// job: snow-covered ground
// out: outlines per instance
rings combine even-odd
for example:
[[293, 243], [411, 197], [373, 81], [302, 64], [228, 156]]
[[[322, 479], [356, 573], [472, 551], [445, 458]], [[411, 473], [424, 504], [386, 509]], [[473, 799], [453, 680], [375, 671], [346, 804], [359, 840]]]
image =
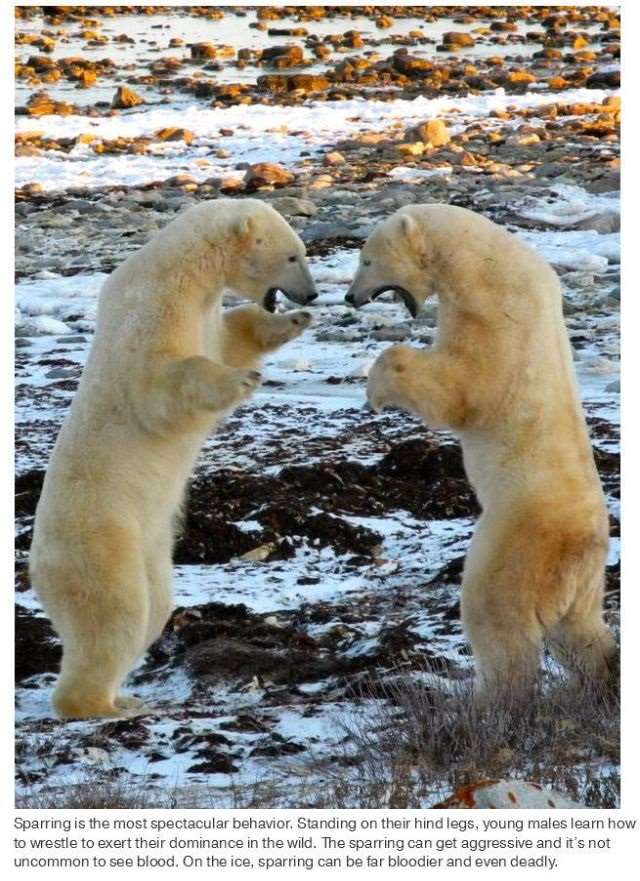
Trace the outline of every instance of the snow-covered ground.
[[[465, 674], [469, 671], [468, 649], [457, 619], [459, 567], [472, 530], [474, 512], [468, 501], [449, 512], [408, 497], [406, 501], [354, 500], [346, 483], [343, 498], [337, 488], [346, 470], [372, 482], [388, 478], [383, 461], [401, 445], [412, 455], [420, 444], [449, 449], [451, 437], [432, 434], [405, 413], [372, 414], [364, 407], [367, 370], [398, 329], [415, 345], [431, 343], [438, 321], [433, 303], [411, 324], [402, 305], [382, 298], [355, 314], [343, 301], [358, 260], [357, 249], [337, 245], [309, 261], [321, 295], [314, 307], [314, 324], [302, 337], [265, 362], [263, 387], [206, 444], [196, 468], [197, 493], [217, 479], [290, 480], [287, 470], [305, 468], [318, 483], [335, 481], [329, 494], [309, 489], [298, 534], [292, 527], [286, 552], [275, 543], [263, 500], [239, 505], [243, 512], [228, 525], [254, 542], [252, 549], [220, 562], [179, 562], [175, 568], [176, 603], [182, 610], [164, 646], [133, 673], [128, 686], [158, 711], [133, 723], [59, 722], [52, 717], [49, 700], [55, 662], [21, 681], [17, 696], [19, 790], [24, 792], [86, 779], [135, 781], [163, 788], [199, 785], [228, 794], [276, 772], [281, 778], [310, 758], [320, 764], [349, 749], [341, 719], [357, 717], [364, 726], [376, 707], [352, 700], [353, 683], [370, 671], [410, 665], [418, 654]], [[36, 128], [47, 138], [91, 133], [100, 138], [145, 136], [172, 125], [193, 131], [193, 143], [154, 144], [146, 155], [97, 155], [86, 145], [16, 160], [16, 185], [35, 183], [62, 198], [69, 187], [139, 186], [185, 172], [197, 179], [238, 176], [237, 164], [272, 160], [299, 169], [340, 140], [364, 132], [394, 131], [436, 115], [447, 121], [452, 135], [476, 120], [491, 128], [495, 112], [574, 102], [600, 102], [614, 91], [571, 89], [560, 92], [505, 95], [502, 89], [469, 97], [379, 101], [356, 99], [288, 107], [255, 105], [212, 108], [179, 97], [170, 105], [153, 104], [116, 116], [18, 117], [18, 133]], [[603, 216], [619, 216], [617, 192], [592, 193], [578, 184], [563, 182], [512, 199], [509, 227], [555, 267], [562, 278], [566, 318], [585, 408], [593, 429], [594, 445], [606, 456], [616, 455], [619, 395], [619, 233], [600, 229]], [[23, 567], [37, 487], [90, 347], [95, 324], [97, 296], [106, 274], [92, 271], [66, 276], [44, 268], [21, 279], [16, 287], [17, 369], [17, 471], [19, 478], [18, 564]], [[199, 622], [212, 626], [227, 614], [230, 655], [250, 628], [264, 630], [264, 643], [219, 675], [216, 659], [204, 660], [184, 636]], [[398, 162], [389, 179], [412, 181], [448, 171], [407, 167]], [[327, 516], [353, 540], [365, 536], [366, 553], [339, 545]], [[17, 600], [27, 616], [41, 611], [24, 579]], [[274, 657], [293, 670], [291, 682], [269, 666]], [[319, 518], [330, 539], [309, 531], [305, 519]], [[618, 539], [612, 538], [610, 566], [619, 562]], [[618, 517], [618, 500], [609, 492], [611, 514]], [[116, 34], [125, 27], [116, 19], [107, 28]], [[186, 40], [194, 23], [184, 18]], [[221, 30], [217, 42], [235, 39]], [[220, 139], [221, 127], [234, 132]]]
[[[448, 121], [452, 134], [477, 120], [485, 120], [494, 112], [542, 107], [559, 102], [557, 93], [528, 93], [521, 96], [507, 95], [502, 88], [491, 93], [463, 98], [439, 97], [430, 99], [420, 96], [411, 101], [400, 99], [384, 102], [359, 98], [343, 101], [309, 102], [292, 113], [291, 108], [253, 105], [249, 122], [245, 105], [220, 108], [203, 107], [193, 102], [177, 101], [169, 107], [156, 106], [113, 117], [63, 116], [50, 115], [36, 126], [45, 136], [70, 138], [85, 134], [101, 139], [149, 137], [162, 128], [186, 128], [196, 136], [189, 146], [181, 142], [161, 143], [150, 146], [148, 155], [97, 155], [88, 143], [79, 143], [69, 153], [51, 152], [44, 156], [16, 158], [15, 170], [16, 184], [38, 183], [46, 190], [58, 191], [73, 187], [108, 186], [118, 184], [139, 185], [186, 173], [199, 182], [211, 177], [234, 178], [238, 162], [278, 162], [290, 167], [298, 167], [311, 152], [318, 153], [327, 144], [365, 132], [393, 131], [434, 116]], [[600, 103], [616, 91], [580, 88], [561, 93], [565, 103]], [[29, 118], [18, 118], [17, 132], [33, 131], [35, 123]], [[220, 138], [219, 129], [232, 129], [234, 134]], [[216, 158], [217, 148], [222, 148], [223, 158]]]

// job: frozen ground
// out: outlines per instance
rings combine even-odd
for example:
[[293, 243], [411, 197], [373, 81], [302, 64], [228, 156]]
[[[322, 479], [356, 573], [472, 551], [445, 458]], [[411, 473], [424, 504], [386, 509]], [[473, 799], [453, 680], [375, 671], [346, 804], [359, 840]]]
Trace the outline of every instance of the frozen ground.
[[[16, 159], [16, 186], [37, 183], [47, 190], [127, 184], [133, 186], [187, 172], [198, 181], [217, 176], [232, 178], [238, 162], [278, 162], [294, 168], [307, 160], [309, 154], [317, 154], [326, 144], [364, 132], [390, 131], [436, 116], [449, 122], [453, 133], [498, 111], [530, 109], [558, 103], [557, 93], [506, 95], [502, 88], [491, 94], [458, 99], [449, 97], [401, 99], [384, 102], [359, 98], [340, 102], [311, 102], [292, 113], [290, 108], [257, 105], [251, 108], [251, 124], [247, 124], [247, 109], [244, 105], [221, 108], [204, 108], [194, 103], [179, 101], [170, 107], [151, 107], [125, 115], [97, 119], [84, 116], [47, 117], [45, 130], [48, 137], [72, 138], [82, 134], [89, 134], [101, 139], [149, 137], [162, 128], [181, 127], [192, 131], [195, 137], [190, 146], [178, 142], [155, 144], [150, 155], [97, 156], [88, 143], [80, 143], [69, 152]], [[599, 102], [615, 92], [585, 88], [568, 90], [561, 97], [566, 103]], [[223, 138], [225, 157], [216, 159], [216, 148], [220, 146], [219, 129], [231, 129], [234, 133]], [[29, 118], [19, 118], [17, 132], [33, 131], [35, 123]]]
[[[213, 603], [240, 604], [272, 630], [295, 628], [313, 643], [310, 681], [298, 682], [293, 693], [248, 653], [244, 669], [259, 671], [254, 676], [235, 670], [230, 683], [212, 673], [194, 682], [181, 665], [144, 665], [132, 677], [132, 687], [161, 713], [119, 727], [134, 730], [131, 747], [108, 734], [114, 727], [92, 722], [60, 724], [51, 719], [48, 700], [52, 673], [26, 678], [19, 692], [17, 716], [26, 753], [19, 759], [22, 784], [42, 781], [54, 786], [90, 768], [105, 779], [111, 774], [173, 785], [203, 784], [228, 789], [230, 771], [235, 786], [249, 785], [275, 765], [280, 775], [289, 759], [311, 748], [317, 760], [335, 753], [345, 733], [335, 721], [356, 706], [347, 700], [354, 679], [379, 665], [400, 664], [420, 653], [465, 670], [467, 651], [455, 615], [458, 577], [442, 578], [448, 563], [460, 561], [471, 533], [472, 517], [419, 518], [398, 507], [370, 517], [351, 514], [350, 487], [346, 487], [343, 509], [330, 507], [322, 496], [305, 510], [309, 517], [321, 512], [380, 537], [367, 557], [353, 564], [353, 554], [304, 534], [289, 533], [294, 555], [273, 560], [273, 535], [263, 540], [258, 505], [233, 523], [258, 549], [216, 564], [184, 564], [176, 566], [176, 603], [187, 610]], [[265, 382], [252, 403], [234, 415], [220, 433], [209, 440], [196, 469], [201, 480], [220, 471], [276, 477], [287, 467], [347, 461], [371, 468], [394, 443], [429, 437], [427, 431], [403, 414], [373, 415], [363, 409], [367, 368], [387, 343], [371, 338], [374, 328], [394, 326], [405, 319], [402, 305], [377, 303], [358, 314], [358, 323], [345, 327], [344, 338], [326, 340], [352, 312], [340, 302], [357, 254], [346, 250], [311, 262], [322, 293], [311, 331], [266, 363]], [[18, 352], [18, 473], [41, 472], [90, 345], [96, 298], [102, 275], [28, 280], [16, 287], [22, 327], [29, 334], [30, 348]], [[615, 236], [586, 232], [522, 233], [548, 257], [559, 249], [567, 275], [566, 301], [579, 309], [567, 319], [573, 335], [581, 341], [576, 360], [588, 414], [608, 427], [595, 443], [616, 452], [618, 329], [616, 316], [593, 314], [597, 307], [585, 308], [584, 286], [604, 297], [610, 268], [616, 266]], [[259, 719], [251, 731], [233, 732], [224, 727], [247, 714]], [[412, 330], [418, 341], [435, 330], [435, 318], [424, 317]], [[29, 591], [18, 596], [21, 606], [38, 613], [36, 598]], [[407, 645], [388, 650], [389, 632], [395, 628]], [[585, 254], [596, 254], [595, 237], [604, 262], [585, 267]], [[325, 677], [316, 656], [333, 653]], [[610, 563], [617, 563], [617, 543], [614, 538]], [[322, 609], [321, 621], [314, 624], [313, 610]]]
[[[342, 300], [357, 261], [358, 248], [331, 231], [309, 262], [321, 293], [307, 334], [266, 362], [262, 388], [205, 445], [194, 476], [185, 531], [176, 551], [176, 611], [164, 637], [130, 677], [129, 688], [155, 708], [154, 714], [123, 722], [60, 722], [52, 717], [48, 700], [60, 652], [29, 586], [25, 566], [34, 509], [46, 463], [92, 342], [97, 294], [105, 275], [83, 253], [82, 234], [93, 214], [63, 215], [69, 187], [83, 185], [95, 192], [106, 219], [90, 235], [112, 242], [115, 255], [123, 243], [114, 208], [99, 192], [112, 184], [140, 186], [185, 171], [197, 180], [234, 173], [236, 164], [266, 159], [302, 169], [343, 137], [397, 128], [436, 115], [447, 120], [453, 134], [476, 121], [490, 131], [502, 109], [543, 107], [553, 102], [600, 102], [612, 91], [572, 89], [557, 94], [487, 92], [466, 98], [326, 102], [295, 107], [267, 106], [212, 108], [181, 99], [112, 117], [46, 116], [36, 122], [45, 137], [69, 137], [90, 131], [104, 138], [141, 136], [174, 124], [194, 131], [193, 143], [155, 145], [150, 155], [97, 156], [85, 146], [17, 159], [17, 184], [36, 183], [54, 197], [40, 264], [34, 269], [32, 244], [16, 289], [18, 689], [16, 710], [18, 791], [23, 794], [84, 781], [140, 783], [146, 787], [194, 789], [226, 805], [255, 782], [272, 777], [290, 787], [338, 773], [348, 782], [354, 753], [344, 722], [375, 726], [380, 698], [358, 699], [366, 683], [382, 683], [403, 671], [422, 678], [425, 661], [464, 679], [470, 671], [469, 649], [459, 627], [458, 599], [461, 565], [478, 507], [465, 481], [457, 445], [445, 433], [434, 434], [404, 413], [373, 414], [364, 407], [367, 369], [392, 339], [430, 345], [438, 322], [433, 303], [412, 323], [401, 304], [382, 299], [355, 314]], [[502, 206], [510, 229], [538, 250], [560, 272], [565, 311], [584, 403], [612, 513], [609, 608], [616, 615], [618, 560], [619, 234], [602, 219], [620, 215], [616, 191], [593, 192], [566, 177], [547, 187], [527, 188], [527, 180]], [[410, 189], [434, 171], [398, 161], [388, 178]], [[81, 244], [64, 256], [64, 271], [50, 260], [68, 226]], [[29, 242], [35, 213], [18, 222], [17, 243]], [[467, 190], [479, 205], [484, 179], [469, 173]], [[223, 126], [234, 130], [223, 142], [228, 157], [211, 156]], [[18, 131], [34, 128], [34, 120], [19, 117]], [[336, 207], [351, 194], [335, 186]], [[117, 19], [108, 25], [117, 33], [124, 28]]]

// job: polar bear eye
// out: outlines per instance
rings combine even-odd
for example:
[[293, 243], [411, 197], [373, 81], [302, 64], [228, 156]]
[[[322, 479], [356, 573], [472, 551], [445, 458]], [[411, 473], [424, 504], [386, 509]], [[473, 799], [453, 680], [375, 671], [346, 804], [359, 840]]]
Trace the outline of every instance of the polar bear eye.
[[363, 264], [365, 267], [369, 267], [371, 264], [371, 260], [369, 259], [363, 259]]
[[288, 258], [288, 262], [293, 263], [297, 261], [297, 257], [295, 256], [291, 256]]

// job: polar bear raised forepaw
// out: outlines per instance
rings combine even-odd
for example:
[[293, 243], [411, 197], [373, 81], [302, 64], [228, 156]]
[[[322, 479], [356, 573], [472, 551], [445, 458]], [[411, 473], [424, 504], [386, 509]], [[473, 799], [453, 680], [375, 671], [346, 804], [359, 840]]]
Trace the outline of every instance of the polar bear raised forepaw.
[[222, 379], [218, 388], [216, 391], [222, 404], [220, 409], [224, 409], [235, 404], [239, 403], [249, 397], [261, 382], [261, 375], [260, 371], [253, 369], [232, 368], [227, 370], [227, 375]]
[[383, 352], [374, 363], [369, 373], [367, 388], [367, 399], [370, 406], [375, 412], [379, 412], [386, 408], [406, 406], [406, 390], [411, 377], [407, 372], [409, 359], [413, 353], [409, 346], [398, 345], [390, 348]]
[[266, 350], [273, 350], [298, 337], [312, 322], [312, 314], [305, 310], [296, 310], [296, 311], [278, 314], [269, 314], [262, 335], [262, 340]]

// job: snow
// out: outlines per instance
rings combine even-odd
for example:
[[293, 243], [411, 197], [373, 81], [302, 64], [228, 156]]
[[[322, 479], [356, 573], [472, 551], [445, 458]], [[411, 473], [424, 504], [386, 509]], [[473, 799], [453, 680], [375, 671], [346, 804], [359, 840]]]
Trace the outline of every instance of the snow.
[[[175, 95], [171, 104], [150, 105], [114, 116], [18, 117], [17, 131], [37, 130], [47, 137], [72, 137], [85, 132], [103, 138], [150, 136], [162, 127], [176, 126], [194, 131], [194, 142], [153, 145], [147, 155], [96, 155], [86, 143], [69, 152], [16, 159], [16, 185], [37, 182], [50, 192], [74, 186], [142, 185], [184, 172], [199, 180], [240, 175], [236, 164], [267, 160], [302, 169], [303, 151], [315, 153], [362, 132], [400, 131], [408, 125], [437, 115], [455, 132], [478, 118], [490, 127], [492, 111], [543, 107], [551, 103], [602, 102], [613, 90], [573, 89], [565, 92], [506, 95], [503, 90], [468, 97], [381, 101], [308, 102], [294, 108], [260, 105], [212, 108]], [[158, 709], [146, 722], [156, 755], [153, 760], [101, 734], [108, 749], [89, 745], [103, 722], [54, 722], [49, 702], [53, 674], [35, 676], [19, 690], [17, 714], [28, 748], [21, 766], [28, 771], [47, 769], [45, 784], [65, 786], [95, 772], [164, 785], [203, 783], [221, 792], [262, 779], [270, 764], [249, 755], [264, 735], [257, 731], [230, 731], [224, 727], [241, 713], [255, 712], [270, 731], [302, 743], [320, 761], [350, 748], [341, 720], [346, 715], [373, 724], [377, 701], [362, 706], [349, 699], [314, 704], [311, 716], [305, 704], [271, 705], [264, 700], [270, 686], [257, 677], [248, 683], [204, 685], [194, 697], [193, 683], [182, 669], [169, 669], [159, 682], [136, 684], [136, 693]], [[271, 476], [290, 464], [311, 464], [328, 455], [323, 444], [328, 436], [340, 437], [339, 456], [368, 466], [393, 441], [419, 435], [419, 422], [404, 414], [364, 415], [366, 377], [372, 361], [388, 344], [371, 337], [372, 328], [407, 321], [404, 306], [379, 300], [360, 311], [358, 330], [334, 327], [349, 313], [343, 295], [357, 267], [358, 250], [343, 249], [310, 262], [321, 295], [314, 306], [315, 326], [281, 353], [267, 360], [263, 377], [276, 385], [265, 386], [207, 443], [197, 466], [200, 476], [227, 467]], [[382, 541], [370, 565], [351, 567], [343, 554], [304, 540], [290, 560], [269, 562], [238, 558], [221, 565], [175, 566], [176, 605], [188, 607], [213, 602], [245, 605], [274, 625], [318, 602], [328, 606], [327, 620], [307, 625], [306, 633], [315, 640], [343, 622], [344, 606], [364, 597], [380, 603], [372, 613], [348, 622], [345, 657], [375, 655], [383, 629], [393, 620], [393, 601], [411, 616], [410, 632], [465, 670], [472, 661], [459, 651], [466, 644], [458, 628], [442, 633], [442, 617], [425, 602], [425, 588], [433, 600], [455, 602], [457, 587], [428, 584], [443, 567], [464, 555], [474, 525], [469, 517], [427, 522], [399, 509], [377, 516], [340, 515], [348, 524], [374, 530]], [[513, 206], [516, 217], [550, 229], [516, 229], [518, 235], [561, 271], [566, 302], [577, 310], [566, 319], [571, 332], [583, 339], [574, 357], [588, 414], [617, 426], [619, 395], [612, 382], [619, 373], [618, 316], [608, 300], [620, 260], [620, 235], [588, 229], [589, 222], [604, 214], [619, 214], [617, 193], [591, 194], [581, 187], [558, 184]], [[16, 418], [21, 446], [17, 473], [45, 468], [56, 432], [72, 396], [67, 383], [57, 384], [47, 362], [64, 359], [71, 371], [79, 374], [91, 342], [103, 272], [63, 277], [44, 269], [16, 286], [16, 326], [24, 351], [18, 350]], [[178, 714], [186, 707], [190, 735], [224, 734], [240, 771], [232, 775], [193, 772], [201, 743], [178, 753], [175, 746], [186, 719]], [[399, 165], [389, 173], [392, 179], [410, 182], [451, 173], [451, 167], [421, 168]], [[340, 677], [301, 684], [301, 698], [345, 689]], [[254, 511], [235, 525], [246, 533], [263, 531]], [[416, 672], [416, 678], [442, 689], [456, 686], [432, 674]], [[41, 611], [34, 593], [19, 593], [18, 603], [37, 614]], [[284, 780], [298, 759], [276, 759], [277, 772]], [[413, 338], [436, 325], [422, 318], [409, 327]], [[610, 542], [609, 565], [620, 560], [620, 541]], [[602, 449], [617, 452], [616, 439], [594, 439]], [[241, 447], [229, 446], [227, 431], [243, 436]], [[264, 38], [249, 30], [242, 35], [248, 46]], [[617, 517], [620, 501], [608, 497], [609, 509]], [[373, 438], [357, 431], [364, 423], [374, 427]], [[515, 48], [490, 46], [492, 55]], [[231, 136], [220, 138], [220, 127], [234, 130]], [[66, 748], [72, 761], [56, 761]], [[195, 19], [195, 39], [205, 24]], [[116, 32], [123, 30], [122, 22], [111, 21]], [[321, 25], [304, 23], [315, 33]], [[127, 63], [126, 47], [118, 60]], [[67, 44], [55, 48], [68, 55]], [[222, 147], [229, 156], [214, 155]], [[228, 81], [228, 69], [218, 79]]]
[[575, 185], [561, 184], [555, 184], [550, 189], [548, 198], [541, 200], [530, 200], [528, 205], [517, 211], [520, 217], [559, 227], [567, 227], [580, 223], [584, 223], [603, 213], [620, 214], [619, 193], [615, 192], [596, 194], [589, 193], [583, 188]]
[[[383, 131], [391, 127], [398, 129], [435, 116], [445, 119], [456, 132], [456, 125], [486, 118], [493, 111], [533, 108], [559, 102], [557, 93], [507, 95], [503, 89], [464, 98], [438, 97], [377, 101], [355, 98], [343, 101], [309, 102], [296, 107], [292, 120], [291, 108], [257, 104], [251, 105], [251, 126], [247, 126], [247, 109], [244, 105], [216, 108], [178, 101], [170, 106], [155, 106], [100, 118], [50, 115], [35, 120], [18, 116], [16, 127], [18, 132], [38, 130], [48, 137], [72, 138], [88, 132], [101, 139], [147, 137], [165, 126], [190, 129], [196, 137], [191, 147], [179, 142], [154, 146], [149, 155], [95, 155], [88, 144], [78, 144], [68, 154], [51, 152], [35, 157], [17, 157], [15, 161], [16, 186], [37, 182], [46, 190], [56, 191], [76, 186], [137, 185], [167, 178], [178, 173], [187, 173], [200, 182], [210, 177], [235, 177], [237, 162], [269, 161], [295, 168], [305, 151], [317, 151], [326, 144], [352, 137], [363, 131]], [[590, 89], [574, 89], [561, 93], [567, 103], [584, 101], [598, 102], [614, 92]], [[211, 149], [221, 147], [229, 153], [228, 159], [210, 158]], [[220, 128], [233, 129], [234, 135], [220, 139]]]
[[620, 264], [620, 237], [618, 233], [600, 233], [590, 230], [556, 232], [552, 231], [532, 231], [527, 230], [518, 232], [518, 236], [529, 244], [554, 267], [571, 270], [589, 271], [599, 275], [606, 272], [610, 264], [616, 265]]

